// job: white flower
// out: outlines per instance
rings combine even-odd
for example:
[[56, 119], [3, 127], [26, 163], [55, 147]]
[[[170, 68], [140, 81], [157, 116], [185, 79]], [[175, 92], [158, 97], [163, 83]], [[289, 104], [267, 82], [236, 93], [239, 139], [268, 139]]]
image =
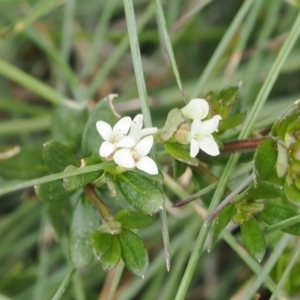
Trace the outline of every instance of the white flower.
[[207, 101], [203, 99], [197, 98], [198, 99], [193, 99], [185, 106], [181, 109], [181, 110], [183, 114], [186, 119], [198, 119], [202, 120], [203, 119], [208, 115], [209, 111], [209, 106]]
[[216, 115], [209, 120], [201, 122], [201, 119], [195, 119], [192, 124], [191, 129], [191, 137], [190, 144], [191, 142], [190, 151], [190, 156], [195, 157], [198, 153], [200, 149], [208, 154], [212, 156], [216, 156], [220, 154], [218, 146], [212, 135], [213, 132], [217, 131], [218, 124], [221, 119], [221, 115]]
[[113, 157], [114, 161], [119, 165], [124, 168], [129, 169], [137, 168], [151, 175], [158, 174], [158, 169], [156, 164], [151, 158], [147, 156], [149, 153], [153, 144], [154, 140], [152, 135], [148, 135], [150, 136], [145, 137], [138, 142], [134, 148], [130, 149], [123, 149], [117, 150]]
[[137, 114], [139, 115], [136, 115], [132, 122], [129, 134], [127, 135], [134, 138], [136, 142], [140, 141], [144, 136], [151, 135], [155, 134], [157, 132], [157, 128], [155, 127], [151, 127], [142, 129], [143, 125], [143, 115], [141, 114]]
[[107, 123], [103, 121], [99, 121], [96, 123], [96, 127], [99, 133], [104, 140], [100, 147], [99, 152], [100, 156], [108, 158], [109, 156], [113, 154], [116, 149], [121, 147], [124, 148], [129, 148], [133, 147], [136, 143], [133, 137], [126, 136], [130, 128], [132, 121], [130, 117], [124, 117], [117, 122], [113, 128]]

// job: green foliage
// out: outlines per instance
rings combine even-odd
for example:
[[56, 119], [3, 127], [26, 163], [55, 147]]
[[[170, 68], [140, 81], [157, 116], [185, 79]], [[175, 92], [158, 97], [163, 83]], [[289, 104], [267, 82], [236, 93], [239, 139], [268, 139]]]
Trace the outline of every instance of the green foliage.
[[61, 172], [68, 166], [71, 165], [75, 166], [79, 166], [79, 162], [78, 161], [73, 154], [70, 149], [63, 144], [55, 140], [50, 140], [52, 141], [47, 141], [43, 146], [43, 153], [42, 151], [44, 161], [48, 167], [50, 171], [54, 173]]
[[58, 106], [56, 108], [53, 115], [52, 129], [52, 134], [53, 138], [68, 147], [73, 150], [77, 150], [80, 145], [83, 131], [84, 127], [86, 123], [88, 112], [85, 104], [83, 103], [81, 104], [70, 101], [65, 101]]
[[166, 142], [164, 145], [166, 150], [171, 156], [179, 161], [190, 165], [197, 166], [199, 162], [200, 161], [196, 158], [192, 158], [189, 153], [189, 151], [183, 148], [182, 145], [181, 145], [177, 143]]
[[75, 208], [73, 213], [73, 217], [70, 225], [69, 244], [70, 259], [72, 263], [75, 268], [82, 268], [88, 265], [92, 262], [94, 256], [92, 250], [90, 243], [90, 236], [96, 227], [97, 228], [99, 226], [100, 220], [99, 216], [95, 210], [92, 206], [87, 200], [82, 197], [80, 197]]
[[127, 171], [120, 174], [116, 177], [116, 181], [120, 190], [127, 201], [136, 209], [146, 214], [154, 214], [162, 209], [165, 201], [165, 196], [163, 192], [156, 182], [152, 181], [148, 178], [144, 176], [138, 174], [133, 171]]
[[136, 211], [125, 210], [121, 210], [115, 215], [114, 220], [119, 222], [121, 223], [123, 228], [128, 229], [135, 229], [140, 228], [147, 227], [153, 224], [155, 220], [153, 216], [146, 215]]
[[246, 222], [242, 223], [240, 227], [243, 240], [244, 244], [246, 248], [253, 257], [260, 262], [261, 262], [264, 256], [266, 249], [266, 244], [264, 236], [262, 231], [256, 219], [252, 218]]
[[[272, 225], [288, 219], [292, 217], [296, 216], [299, 214], [297, 210], [285, 205], [281, 205], [268, 203], [269, 204], [266, 204], [263, 211], [256, 215], [265, 222], [270, 225]], [[300, 223], [295, 224], [282, 229], [282, 231], [290, 234], [299, 236], [300, 234]]]
[[[63, 183], [64, 188], [69, 191], [75, 191], [94, 181], [100, 177], [103, 173], [102, 169], [101, 171], [97, 171], [85, 174], [74, 176], [64, 178]], [[81, 165], [79, 169], [83, 167], [99, 163], [103, 162], [102, 161], [99, 157], [95, 157], [93, 156], [91, 157], [85, 158], [81, 160]], [[73, 166], [69, 166], [64, 170], [65, 172], [77, 170], [79, 168], [77, 168]]]
[[97, 230], [92, 233], [91, 239], [91, 243], [95, 251], [97, 260], [100, 260], [102, 267], [104, 271], [109, 271], [116, 267], [121, 257], [121, 249], [119, 237], [117, 235], [113, 235], [109, 233]]
[[273, 169], [275, 165], [277, 156], [276, 149], [276, 144], [273, 140], [269, 139], [262, 141], [255, 152], [254, 159], [254, 163], [255, 181], [256, 181], [258, 185], [263, 181], [265, 180], [267, 176]]
[[44, 164], [41, 153], [41, 149], [38, 147], [29, 146], [25, 146], [21, 148], [19, 153], [12, 157], [5, 160], [0, 160], [0, 176], [7, 179], [21, 179], [26, 180], [34, 178], [45, 175], [47, 172], [47, 166]]
[[124, 229], [120, 235], [120, 241], [122, 254], [122, 258], [128, 270], [135, 275], [144, 278], [149, 262], [148, 254], [146, 249], [143, 243], [139, 237], [131, 231]]

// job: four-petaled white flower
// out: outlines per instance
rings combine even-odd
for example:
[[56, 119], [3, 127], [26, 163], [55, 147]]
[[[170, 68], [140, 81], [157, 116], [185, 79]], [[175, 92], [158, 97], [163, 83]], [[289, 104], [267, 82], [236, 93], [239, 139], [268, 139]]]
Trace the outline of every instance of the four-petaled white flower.
[[220, 154], [218, 146], [212, 135], [213, 132], [217, 131], [218, 125], [221, 118], [220, 114], [215, 116], [208, 120], [202, 122], [200, 119], [195, 119], [191, 125], [190, 150], [190, 156], [195, 157], [198, 153], [200, 149], [211, 156], [215, 156]]
[[129, 149], [123, 149], [117, 150], [113, 157], [115, 162], [120, 166], [129, 169], [137, 168], [151, 175], [158, 174], [158, 169], [156, 163], [151, 158], [147, 156], [152, 148], [153, 142], [153, 135], [148, 135], [150, 136], [145, 137], [138, 142], [133, 148]]
[[199, 98], [196, 99], [192, 99], [186, 106], [184, 106], [181, 110], [183, 114], [186, 119], [192, 119], [192, 120], [196, 119], [200, 119], [201, 120], [208, 116], [209, 110], [209, 106], [207, 101], [203, 99]]
[[101, 157], [109, 158], [113, 154], [116, 149], [121, 147], [128, 148], [133, 147], [136, 143], [133, 137], [126, 136], [130, 128], [132, 121], [130, 117], [124, 117], [117, 122], [113, 128], [107, 123], [103, 121], [96, 122], [96, 127], [99, 133], [104, 140], [99, 149], [99, 153]]
[[157, 131], [157, 127], [146, 128], [142, 129], [143, 125], [143, 114], [138, 114], [132, 121], [130, 117], [124, 117], [117, 122], [113, 128], [107, 123], [103, 121], [99, 121], [96, 123], [96, 127], [99, 133], [104, 140], [100, 147], [99, 152], [100, 156], [110, 160], [112, 159], [120, 166], [127, 169], [137, 168], [151, 174], [158, 174], [158, 169], [155, 162], [151, 158], [147, 156], [149, 153], [153, 144], [153, 136]]

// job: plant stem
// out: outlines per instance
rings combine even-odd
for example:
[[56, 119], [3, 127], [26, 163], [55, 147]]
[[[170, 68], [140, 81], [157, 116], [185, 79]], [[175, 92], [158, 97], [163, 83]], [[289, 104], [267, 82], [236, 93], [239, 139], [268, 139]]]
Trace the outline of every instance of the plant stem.
[[100, 214], [103, 221], [107, 221], [112, 219], [110, 212], [104, 202], [100, 199], [96, 193], [94, 188], [92, 184], [89, 184], [84, 187], [84, 190], [88, 198], [98, 211]]

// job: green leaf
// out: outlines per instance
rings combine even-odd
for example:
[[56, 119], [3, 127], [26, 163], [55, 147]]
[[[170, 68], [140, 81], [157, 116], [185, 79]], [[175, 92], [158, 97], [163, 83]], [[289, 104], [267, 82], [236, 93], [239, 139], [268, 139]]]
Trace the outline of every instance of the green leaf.
[[[75, 191], [94, 181], [100, 177], [103, 173], [103, 170], [99, 170], [101, 171], [97, 171], [83, 174], [64, 178], [63, 181], [63, 185], [66, 190], [71, 191]], [[80, 168], [82, 167], [89, 166], [95, 164], [100, 163], [103, 161], [98, 157], [93, 156], [91, 157], [85, 158], [81, 160], [81, 164]], [[73, 171], [77, 169], [77, 168], [73, 166], [69, 166], [64, 170], [67, 171]]]
[[[299, 214], [297, 210], [292, 208], [288, 206], [275, 204], [266, 204], [264, 209], [261, 213], [257, 214], [258, 217], [265, 222], [270, 225], [272, 225], [280, 222], [295, 216]], [[300, 234], [300, 222], [298, 223], [290, 226], [283, 229], [282, 230], [282, 231], [292, 235], [296, 235], [299, 236]]]
[[99, 150], [100, 146], [104, 141], [98, 132], [96, 128], [96, 122], [100, 120], [109, 123], [113, 127], [117, 121], [118, 121], [119, 117], [114, 110], [112, 105], [112, 101], [113, 97], [111, 95], [100, 100], [90, 113], [88, 120], [84, 129], [81, 146], [82, 152], [84, 156], [90, 156], [93, 154], [99, 154]]
[[288, 200], [294, 202], [298, 204], [300, 203], [300, 191], [296, 186], [292, 180], [285, 180], [284, 189], [285, 196], [286, 196]]
[[121, 257], [121, 248], [120, 244], [119, 235], [113, 235], [106, 232], [101, 231], [97, 230], [92, 233], [91, 239], [91, 243], [94, 249], [95, 254], [97, 259], [100, 260], [103, 270], [107, 271], [111, 270], [117, 266]]
[[222, 231], [228, 224], [231, 220], [235, 212], [234, 205], [230, 204], [229, 204], [220, 212], [214, 220], [213, 223], [211, 237], [209, 248], [209, 251], [211, 251], [214, 247], [215, 246], [220, 235]]
[[244, 198], [249, 199], [271, 199], [283, 196], [283, 191], [282, 186], [271, 182], [263, 181], [256, 187], [251, 187], [247, 192], [244, 197]]
[[63, 186], [63, 181], [61, 180], [56, 180], [54, 181], [38, 185], [34, 187], [35, 192], [39, 199], [46, 202], [57, 202], [66, 201], [73, 193], [69, 191], [66, 190]]
[[136, 209], [146, 214], [153, 214], [161, 210], [164, 204], [165, 200], [165, 196], [163, 192], [159, 186], [148, 178], [140, 175], [132, 171], [127, 171], [120, 174], [116, 177], [116, 181], [118, 185], [120, 190], [127, 201]]
[[136, 211], [126, 210], [121, 210], [115, 215], [114, 220], [119, 222], [121, 223], [123, 228], [130, 229], [134, 229], [146, 227], [150, 226], [154, 223], [155, 219], [153, 216], [146, 215], [142, 213]]
[[166, 121], [164, 127], [157, 133], [157, 137], [162, 141], [167, 141], [171, 139], [180, 126], [181, 125], [186, 121], [180, 109], [176, 108], [174, 108], [168, 113]]
[[77, 150], [80, 145], [81, 140], [84, 127], [86, 123], [87, 119], [87, 111], [86, 104], [80, 103], [80, 104], [73, 101], [65, 100], [56, 109], [53, 116], [52, 129], [52, 135], [54, 139], [60, 142], [66, 146], [72, 149]]
[[178, 143], [174, 143], [166, 142], [164, 145], [167, 152], [174, 158], [180, 161], [181, 162], [194, 166], [198, 166], [199, 162], [200, 161], [196, 158], [192, 158], [190, 155], [190, 153], [179, 144]]
[[21, 148], [20, 152], [16, 155], [8, 159], [4, 160], [0, 160], [0, 176], [7, 179], [22, 179], [27, 180], [32, 179], [46, 175], [48, 171], [47, 167], [44, 162], [41, 153], [41, 148], [36, 146], [35, 147], [31, 146], [26, 146]]
[[222, 131], [230, 129], [235, 127], [239, 125], [244, 121], [246, 114], [244, 113], [239, 113], [234, 115], [226, 117], [226, 118], [221, 120], [219, 126], [219, 131]]
[[43, 158], [50, 171], [54, 173], [62, 172], [67, 166], [71, 165], [75, 166], [79, 166], [79, 163], [69, 148], [57, 141], [53, 140], [51, 140], [43, 144], [43, 150], [42, 152]]
[[230, 86], [232, 87], [227, 87], [222, 90], [216, 95], [212, 93], [208, 93], [207, 97], [212, 106], [214, 111], [222, 116], [222, 119], [225, 119], [229, 114], [237, 102], [238, 97], [239, 93], [239, 87], [237, 86]]
[[256, 219], [255, 218], [251, 218], [250, 220], [240, 225], [241, 233], [245, 247], [252, 256], [260, 262], [261, 262], [265, 253], [266, 247], [265, 239], [263, 235], [262, 231]]
[[256, 181], [258, 185], [262, 182], [273, 169], [275, 165], [277, 157], [276, 147], [276, 143], [271, 139], [268, 139], [261, 142], [256, 150], [254, 157], [254, 170], [256, 178]]
[[131, 231], [125, 229], [121, 231], [120, 237], [122, 256], [125, 265], [130, 272], [137, 276], [144, 278], [146, 271], [148, 267], [149, 261], [147, 250], [139, 237]]
[[73, 211], [69, 200], [67, 199], [66, 201], [60, 202], [47, 202], [44, 206], [47, 219], [48, 219], [53, 227], [58, 238], [62, 237], [63, 235], [67, 235], [69, 232], [69, 227]]
[[93, 256], [92, 248], [90, 242], [90, 237], [93, 231], [98, 227], [100, 222], [100, 218], [97, 212], [89, 202], [85, 199], [80, 198], [75, 208], [73, 215], [72, 221], [70, 227], [69, 244], [70, 258], [72, 263], [75, 268], [82, 268], [86, 266], [92, 262]]

